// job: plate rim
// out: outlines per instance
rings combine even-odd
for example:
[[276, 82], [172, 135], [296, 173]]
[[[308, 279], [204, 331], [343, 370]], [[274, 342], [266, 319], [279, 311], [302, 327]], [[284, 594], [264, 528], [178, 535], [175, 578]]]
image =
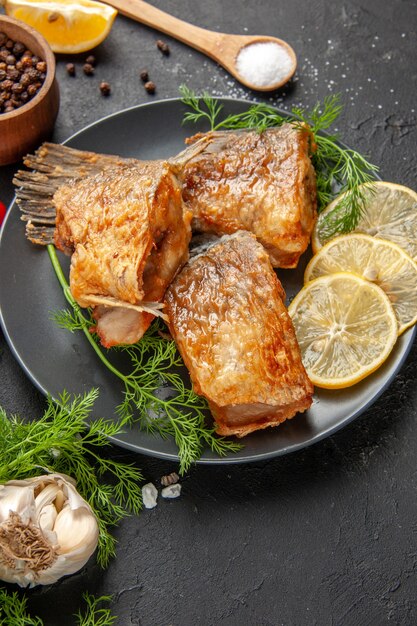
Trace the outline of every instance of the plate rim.
[[[261, 462], [294, 453], [309, 447], [336, 433], [347, 426], [368, 410], [388, 388], [402, 368], [413, 345], [417, 331], [417, 325], [406, 330], [403, 336], [409, 335], [407, 344], [393, 371], [379, 388], [375, 394], [349, 415], [339, 422], [299, 443], [291, 443], [280, 449], [256, 453], [252, 453], [248, 456], [230, 454], [224, 457], [201, 457], [194, 463], [204, 465], [223, 465]], [[150, 108], [160, 105], [178, 104], [182, 103], [182, 98], [174, 97], [175, 98], [160, 99], [135, 105], [113, 112], [90, 123], [77, 131], [59, 143], [66, 145], [87, 131], [102, 123], [134, 111]], [[3, 315], [0, 300], [0, 325], [12, 354], [26, 376], [42, 395], [51, 397], [56, 400], [48, 390], [43, 387], [18, 353], [7, 328]], [[145, 443], [142, 447], [114, 437], [109, 437], [109, 442], [117, 446], [136, 453], [167, 461], [178, 462], [178, 454], [148, 449]], [[4, 221], [0, 230], [0, 247], [8, 221], [11, 217], [11, 209], [16, 203], [16, 196], [14, 196], [8, 208]], [[258, 101], [219, 96], [215, 99], [222, 102], [239, 103], [250, 106]], [[273, 105], [269, 105], [281, 114], [291, 117], [291, 113]], [[339, 144], [348, 148], [344, 142], [338, 139]]]

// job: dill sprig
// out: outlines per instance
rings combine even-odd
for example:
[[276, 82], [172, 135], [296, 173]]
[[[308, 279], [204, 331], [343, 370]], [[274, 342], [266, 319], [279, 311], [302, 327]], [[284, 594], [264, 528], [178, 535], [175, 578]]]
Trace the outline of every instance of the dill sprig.
[[17, 591], [13, 592], [9, 592], [4, 588], [0, 588], [0, 626], [43, 626], [43, 621], [38, 617], [32, 618], [28, 612], [27, 605], [27, 597], [24, 595], [20, 595]]
[[109, 608], [101, 606], [104, 603], [111, 602], [113, 596], [105, 596], [95, 597], [87, 592], [83, 594], [83, 598], [87, 606], [83, 614], [80, 609], [75, 615], [78, 621], [76, 626], [112, 626], [117, 617], [111, 614], [111, 610]]
[[42, 417], [28, 422], [17, 416], [8, 417], [0, 407], [0, 484], [12, 479], [23, 479], [50, 472], [65, 473], [76, 480], [78, 491], [94, 510], [99, 524], [99, 538], [97, 560], [102, 567], [106, 567], [110, 558], [115, 555], [115, 540], [109, 529], [130, 513], [138, 514], [141, 508], [141, 492], [139, 484], [143, 476], [135, 466], [105, 458], [102, 453], [108, 444], [110, 438], [122, 433], [126, 420], [91, 419], [91, 411], [99, 392], [94, 389], [87, 394], [72, 397], [64, 391], [55, 403], [51, 398], [47, 398], [47, 407]]
[[153, 434], [159, 434], [162, 438], [172, 437], [177, 445], [180, 465], [179, 470], [180, 474], [184, 474], [193, 462], [198, 460], [206, 446], [220, 456], [240, 450], [242, 446], [235, 441], [216, 435], [214, 429], [206, 424], [207, 412], [207, 401], [196, 393], [185, 384], [181, 377], [182, 360], [173, 340], [161, 338], [159, 322], [155, 322], [139, 342], [131, 346], [119, 346], [111, 350], [125, 352], [130, 357], [131, 369], [125, 374], [115, 367], [100, 348], [96, 337], [90, 331], [92, 320], [79, 306], [73, 298], [53, 246], [49, 245], [48, 250], [51, 261], [66, 298], [72, 309], [54, 314], [54, 319], [61, 327], [73, 332], [78, 330], [82, 331], [100, 360], [124, 385], [123, 399], [115, 410], [124, 423], [132, 423], [137, 421], [142, 429]]
[[336, 195], [344, 193], [335, 208], [319, 218], [319, 232], [323, 241], [337, 234], [349, 232], [355, 228], [363, 212], [366, 192], [374, 180], [378, 168], [358, 152], [342, 146], [336, 134], [324, 134], [338, 118], [343, 108], [341, 104], [339, 95], [332, 95], [325, 98], [322, 104], [316, 104], [310, 112], [296, 106], [292, 108], [288, 116], [281, 115], [272, 107], [263, 103], [251, 105], [248, 110], [237, 114], [232, 114], [220, 120], [222, 106], [205, 92], [201, 98], [186, 86], [180, 86], [182, 101], [192, 110], [184, 114], [184, 122], [199, 122], [207, 120], [211, 130], [229, 129], [234, 130], [247, 128], [261, 132], [272, 127], [276, 127], [288, 122], [299, 128], [308, 128], [311, 134], [311, 157], [316, 173], [319, 212], [323, 210]]

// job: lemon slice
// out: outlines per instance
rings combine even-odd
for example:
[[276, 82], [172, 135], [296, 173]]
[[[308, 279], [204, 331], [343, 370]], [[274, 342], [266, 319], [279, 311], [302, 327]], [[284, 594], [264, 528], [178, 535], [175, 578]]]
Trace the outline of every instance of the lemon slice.
[[[392, 241], [405, 250], [413, 259], [417, 261], [417, 193], [404, 186], [387, 182], [377, 181], [369, 187], [364, 185], [365, 204], [364, 213], [353, 232], [360, 232]], [[312, 246], [315, 253], [327, 242], [320, 233], [320, 228], [326, 215], [337, 205], [343, 194], [329, 204], [320, 215], [312, 235]]]
[[358, 233], [336, 237], [328, 242], [311, 260], [306, 268], [304, 278], [305, 282], [327, 274], [344, 271], [352, 272], [380, 286], [388, 296], [395, 312], [399, 326], [398, 333], [400, 334], [417, 321], [417, 265], [402, 248], [392, 242]]
[[90, 0], [7, 0], [5, 6], [6, 14], [20, 20], [33, 27], [45, 37], [54, 52], [59, 53], [79, 53], [87, 51], [101, 43], [109, 33], [117, 13], [115, 9], [107, 5]]
[[292, 318], [306, 371], [313, 384], [321, 388], [335, 389], [348, 387], [358, 382], [372, 373], [387, 359], [397, 339], [397, 321], [388, 297], [381, 288], [353, 274], [345, 272], [326, 275], [307, 283], [290, 304], [289, 313]]

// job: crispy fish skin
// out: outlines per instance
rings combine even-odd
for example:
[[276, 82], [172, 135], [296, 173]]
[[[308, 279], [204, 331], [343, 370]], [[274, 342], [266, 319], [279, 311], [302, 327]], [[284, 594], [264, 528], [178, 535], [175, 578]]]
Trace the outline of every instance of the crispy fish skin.
[[278, 128], [269, 129], [261, 133], [254, 131], [219, 131], [196, 136], [188, 140], [206, 143], [204, 150], [186, 163], [183, 172], [183, 199], [193, 215], [192, 230], [220, 235], [233, 233], [241, 229], [254, 233], [269, 253], [271, 261], [274, 267], [291, 268], [296, 267], [300, 256], [307, 249], [317, 216], [317, 205], [315, 172], [309, 157], [309, 131], [287, 123]]
[[215, 244], [191, 259], [177, 276], [166, 292], [166, 299], [170, 330], [189, 371], [195, 392], [207, 398], [216, 423], [216, 433], [223, 435], [235, 435], [242, 437], [253, 431], [276, 425], [311, 406], [313, 389], [304, 368], [292, 323], [284, 304], [285, 293], [272, 267], [267, 253], [252, 234], [240, 231], [232, 235], [223, 237]]
[[71, 255], [70, 286], [73, 297], [83, 307], [93, 307], [97, 323], [96, 330], [104, 346], [108, 347], [122, 343], [133, 343], [139, 340], [153, 319], [152, 313], [140, 310], [141, 304], [161, 302], [167, 286], [188, 257], [188, 246], [191, 235], [190, 222], [191, 216], [183, 210], [180, 185], [174, 167], [166, 162], [149, 162], [108, 169], [94, 176], [90, 176], [75, 183], [60, 187], [53, 197], [56, 210], [55, 246]]

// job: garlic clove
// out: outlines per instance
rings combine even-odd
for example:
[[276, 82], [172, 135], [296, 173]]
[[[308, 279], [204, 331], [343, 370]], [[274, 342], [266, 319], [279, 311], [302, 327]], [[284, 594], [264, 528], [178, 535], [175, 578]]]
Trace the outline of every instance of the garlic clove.
[[58, 514], [54, 504], [47, 504], [39, 511], [36, 520], [44, 535], [46, 534], [46, 531], [53, 531], [56, 519]]
[[58, 553], [63, 554], [77, 550], [81, 547], [88, 551], [90, 546], [94, 546], [92, 551], [94, 551], [98, 538], [98, 524], [96, 519], [86, 507], [81, 507], [71, 510], [67, 504], [58, 515], [54, 526], [54, 530], [57, 535], [58, 545]]

